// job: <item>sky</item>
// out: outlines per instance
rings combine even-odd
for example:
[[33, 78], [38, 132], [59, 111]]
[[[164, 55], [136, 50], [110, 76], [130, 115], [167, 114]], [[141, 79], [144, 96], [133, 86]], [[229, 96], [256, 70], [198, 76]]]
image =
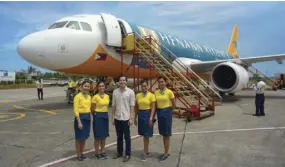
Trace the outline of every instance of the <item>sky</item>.
[[[1, 34], [0, 41], [0, 69], [11, 71], [26, 69], [30, 64], [19, 56], [16, 50], [16, 46], [20, 39], [30, 33], [44, 29], [48, 27], [57, 20], [70, 15], [81, 14], [93, 14], [108, 13], [135, 23], [164, 32], [184, 39], [193, 41], [199, 44], [204, 44], [213, 48], [226, 51], [229, 43], [234, 24], [239, 25], [239, 34], [238, 49], [240, 57], [250, 57], [261, 56], [285, 53], [284, 41], [285, 37], [285, 22], [283, 21], [285, 16], [285, 2], [189, 2], [125, 2], [113, 1], [115, 2], [0, 2], [0, 30]], [[285, 72], [285, 64], [278, 65], [275, 61], [270, 62], [253, 64], [256, 68], [267, 75], [271, 76], [275, 73]], [[38, 67], [36, 68], [43, 71], [47, 71]]]

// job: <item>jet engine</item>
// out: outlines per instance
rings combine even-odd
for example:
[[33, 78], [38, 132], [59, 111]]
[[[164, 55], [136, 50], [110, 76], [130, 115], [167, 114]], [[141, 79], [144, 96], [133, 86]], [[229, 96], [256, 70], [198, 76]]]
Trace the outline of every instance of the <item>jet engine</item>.
[[229, 62], [224, 62], [226, 63], [221, 63], [215, 66], [212, 71], [211, 78], [212, 85], [219, 91], [225, 93], [232, 93], [240, 90], [246, 87], [247, 84], [249, 80], [249, 76], [248, 73], [245, 68], [239, 65]]

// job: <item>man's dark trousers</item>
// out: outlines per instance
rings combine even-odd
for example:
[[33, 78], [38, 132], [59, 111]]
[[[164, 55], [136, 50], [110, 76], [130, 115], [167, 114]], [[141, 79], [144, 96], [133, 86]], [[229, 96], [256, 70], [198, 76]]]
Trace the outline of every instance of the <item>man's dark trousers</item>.
[[256, 108], [256, 115], [259, 116], [265, 116], [264, 109], [264, 104], [265, 98], [264, 94], [256, 94], [255, 102]]
[[124, 137], [126, 146], [126, 150], [125, 155], [127, 156], [131, 156], [131, 142], [130, 131], [129, 120], [124, 121], [116, 120], [115, 118], [115, 125], [117, 137], [117, 152], [119, 155], [123, 155], [123, 135]]
[[43, 89], [41, 88], [39, 88], [37, 89], [38, 93], [38, 99], [43, 99]]

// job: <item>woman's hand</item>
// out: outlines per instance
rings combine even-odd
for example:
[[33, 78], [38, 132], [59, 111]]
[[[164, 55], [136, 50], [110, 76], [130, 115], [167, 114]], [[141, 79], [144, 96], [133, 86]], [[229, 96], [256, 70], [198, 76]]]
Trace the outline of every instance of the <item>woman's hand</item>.
[[78, 123], [78, 127], [81, 131], [83, 128], [83, 126], [81, 122]]
[[153, 126], [153, 122], [152, 119], [149, 119], [148, 123], [149, 127], [152, 127]]
[[112, 124], [115, 125], [115, 119], [112, 119]]

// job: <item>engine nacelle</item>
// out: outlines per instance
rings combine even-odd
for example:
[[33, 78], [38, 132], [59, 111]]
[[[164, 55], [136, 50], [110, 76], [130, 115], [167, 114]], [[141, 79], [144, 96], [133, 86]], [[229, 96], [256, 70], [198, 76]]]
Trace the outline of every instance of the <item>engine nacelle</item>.
[[[174, 61], [173, 62], [172, 66], [177, 68], [182, 72], [187, 72], [187, 69], [186, 68], [188, 68], [191, 69], [191, 64], [201, 62], [201, 61], [196, 59], [192, 59], [181, 57], [179, 58], [178, 58]], [[187, 67], [185, 68], [184, 68], [182, 67]]]
[[213, 68], [211, 76], [211, 81], [214, 87], [219, 91], [225, 93], [230, 93], [238, 91], [246, 87], [247, 84], [249, 80], [249, 76], [247, 71], [246, 70], [246, 69], [239, 65], [230, 62], [227, 62], [219, 64]]

